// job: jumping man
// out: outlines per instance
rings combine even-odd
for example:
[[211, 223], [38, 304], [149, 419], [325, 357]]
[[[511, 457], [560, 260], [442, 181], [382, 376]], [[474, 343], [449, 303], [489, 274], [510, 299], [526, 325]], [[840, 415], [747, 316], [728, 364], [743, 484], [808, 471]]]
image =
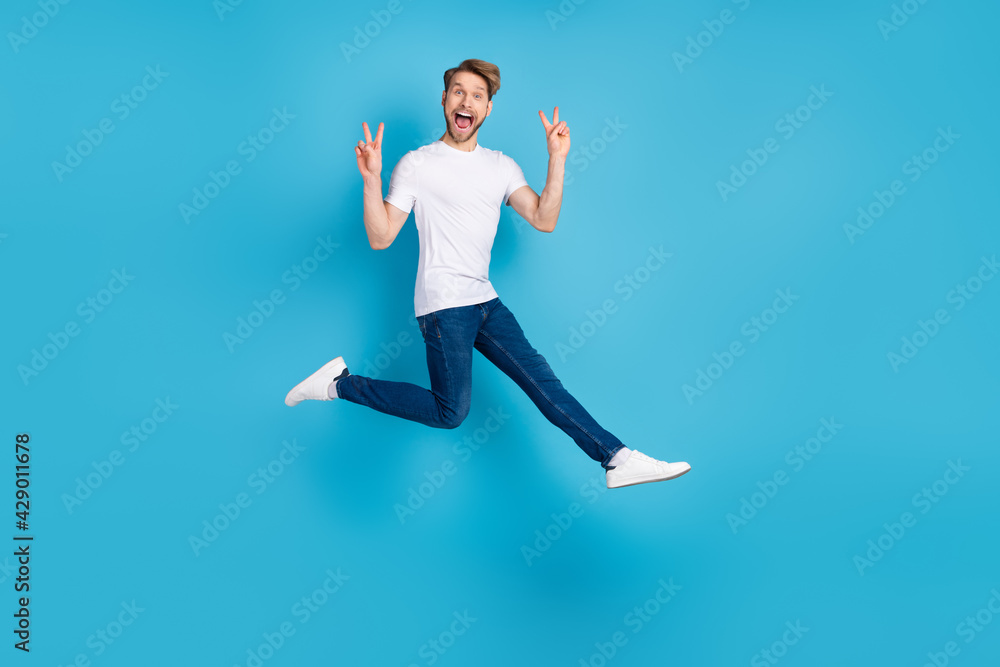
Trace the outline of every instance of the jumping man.
[[510, 206], [537, 231], [553, 232], [561, 206], [565, 163], [570, 146], [570, 130], [555, 106], [551, 124], [540, 110], [549, 155], [547, 181], [540, 196], [528, 185], [518, 164], [509, 155], [478, 145], [477, 132], [492, 110], [492, 99], [501, 86], [498, 66], [474, 58], [444, 72], [444, 89], [441, 99], [447, 130], [439, 140], [406, 153], [393, 169], [386, 198], [382, 198], [381, 153], [384, 124], [380, 122], [374, 142], [367, 123], [363, 123], [364, 137], [354, 149], [364, 184], [364, 224], [372, 249], [389, 248], [413, 209], [420, 247], [414, 297], [415, 315], [425, 342], [431, 390], [410, 383], [375, 379], [349, 373], [344, 357], [335, 357], [288, 392], [284, 402], [291, 407], [305, 400], [341, 399], [436, 428], [456, 428], [470, 411], [473, 347], [516, 383], [550, 422], [564, 431], [591, 458], [605, 468], [608, 489], [670, 479], [690, 471], [688, 463], [659, 461], [627, 446], [599, 424], [564, 387], [542, 355], [530, 345], [512, 312], [506, 307], [488, 279], [490, 257], [503, 203]]

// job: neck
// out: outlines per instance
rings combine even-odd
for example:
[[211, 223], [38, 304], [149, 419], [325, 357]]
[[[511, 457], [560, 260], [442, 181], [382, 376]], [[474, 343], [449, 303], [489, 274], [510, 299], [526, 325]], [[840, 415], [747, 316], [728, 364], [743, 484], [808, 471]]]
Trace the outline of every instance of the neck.
[[451, 147], [464, 152], [473, 152], [477, 147], [477, 136], [478, 132], [464, 142], [459, 143], [454, 140], [446, 130], [444, 135], [439, 139]]

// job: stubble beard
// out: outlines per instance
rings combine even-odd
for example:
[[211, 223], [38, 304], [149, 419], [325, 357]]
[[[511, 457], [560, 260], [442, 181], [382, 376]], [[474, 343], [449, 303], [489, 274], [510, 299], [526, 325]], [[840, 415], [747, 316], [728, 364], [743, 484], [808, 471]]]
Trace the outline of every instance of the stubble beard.
[[466, 133], [458, 134], [453, 130], [454, 122], [453, 117], [455, 112], [452, 112], [452, 117], [448, 116], [447, 112], [445, 112], [446, 129], [449, 136], [457, 143], [463, 143], [474, 137], [485, 120], [485, 116]]

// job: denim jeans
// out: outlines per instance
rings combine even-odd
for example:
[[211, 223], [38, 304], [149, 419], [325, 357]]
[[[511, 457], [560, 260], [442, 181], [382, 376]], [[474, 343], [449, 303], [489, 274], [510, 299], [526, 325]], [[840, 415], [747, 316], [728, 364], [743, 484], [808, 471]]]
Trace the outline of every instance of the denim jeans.
[[417, 317], [425, 343], [431, 389], [427, 389], [411, 383], [376, 379], [351, 374], [337, 383], [337, 396], [348, 401], [367, 406], [383, 413], [400, 417], [433, 427], [449, 429], [458, 427], [469, 413], [471, 402], [471, 390], [473, 347], [514, 381], [528, 396], [550, 422], [564, 431], [592, 459], [600, 462], [603, 468], [611, 469], [608, 463], [617, 451], [624, 446], [620, 440], [602, 427], [564, 387], [542, 355], [530, 345], [511, 311], [497, 297], [484, 303], [443, 309]]

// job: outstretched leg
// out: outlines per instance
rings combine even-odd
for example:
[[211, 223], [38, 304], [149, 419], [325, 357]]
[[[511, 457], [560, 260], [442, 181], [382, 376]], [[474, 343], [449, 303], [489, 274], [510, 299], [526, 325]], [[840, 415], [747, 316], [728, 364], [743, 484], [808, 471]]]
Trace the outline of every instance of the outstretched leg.
[[431, 386], [430, 390], [411, 383], [376, 379], [352, 374], [340, 380], [336, 386], [337, 396], [350, 402], [365, 405], [380, 412], [439, 428], [454, 428], [460, 425], [468, 414], [471, 403], [471, 382], [472, 348], [483, 312], [479, 304], [439, 310], [416, 318], [425, 341], [427, 362]]
[[616, 452], [625, 446], [620, 440], [602, 427], [564, 387], [542, 355], [531, 346], [511, 311], [497, 298], [484, 304], [488, 312], [475, 340], [475, 348], [507, 375], [525, 392], [548, 420], [569, 435], [584, 452], [607, 469]]

